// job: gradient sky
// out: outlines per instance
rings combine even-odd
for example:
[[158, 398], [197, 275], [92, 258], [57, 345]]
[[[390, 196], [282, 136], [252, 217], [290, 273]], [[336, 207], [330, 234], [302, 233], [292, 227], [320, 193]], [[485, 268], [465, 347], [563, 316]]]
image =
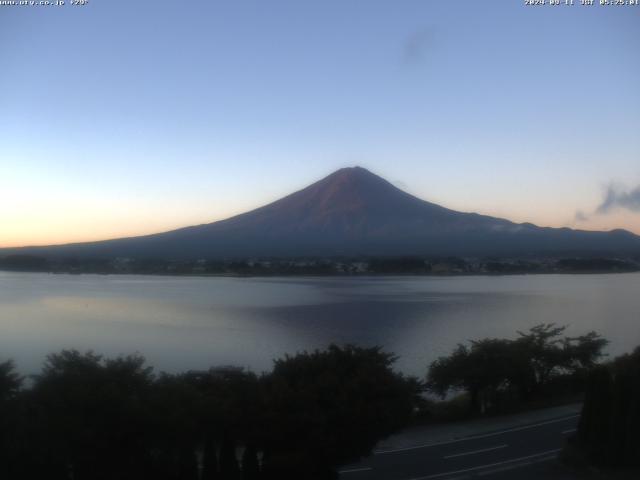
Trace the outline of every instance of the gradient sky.
[[546, 225], [595, 229], [624, 228], [640, 233], [640, 188], [640, 138], [640, 7], [524, 6], [524, 1], [330, 0], [137, 1], [91, 0], [85, 7], [0, 7], [0, 246], [59, 243], [148, 233], [221, 219], [263, 204], [298, 189], [343, 166], [362, 165], [419, 197], [453, 208]]

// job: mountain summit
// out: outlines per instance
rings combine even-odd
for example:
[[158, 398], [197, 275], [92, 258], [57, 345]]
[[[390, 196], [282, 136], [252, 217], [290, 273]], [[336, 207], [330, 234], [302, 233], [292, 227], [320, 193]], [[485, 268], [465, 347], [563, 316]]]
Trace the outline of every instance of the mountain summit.
[[640, 237], [625, 231], [597, 232], [539, 227], [531, 224], [518, 224], [502, 219], [471, 213], [457, 212], [420, 199], [401, 190], [382, 178], [361, 167], [340, 169], [314, 184], [263, 207], [217, 222], [151, 235], [98, 242], [6, 250], [0, 253], [29, 253], [50, 256], [67, 256], [105, 258], [116, 257], [153, 257], [171, 260], [180, 259], [245, 257], [286, 257], [307, 256], [322, 257], [348, 255], [384, 256], [415, 255], [431, 256], [450, 255], [472, 256], [495, 255], [505, 256], [571, 254], [640, 254]]

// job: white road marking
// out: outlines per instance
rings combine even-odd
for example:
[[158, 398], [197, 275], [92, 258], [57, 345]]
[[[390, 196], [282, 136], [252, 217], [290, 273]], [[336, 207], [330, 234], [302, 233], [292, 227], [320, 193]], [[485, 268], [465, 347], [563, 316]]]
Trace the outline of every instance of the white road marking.
[[499, 446], [491, 447], [478, 450], [460, 453], [451, 455], [445, 456], [442, 458], [447, 459], [454, 458], [462, 456], [469, 455], [486, 452], [495, 450], [505, 448], [509, 445], [505, 444]]
[[[483, 476], [495, 474], [495, 473], [507, 471], [526, 466], [544, 462], [551, 460], [557, 459], [557, 455], [551, 455], [549, 456], [545, 456], [539, 457], [522, 462], [509, 465], [501, 466], [494, 468], [488, 469], [477, 473], [477, 476]], [[465, 478], [463, 477], [456, 477], [459, 478]], [[452, 478], [447, 480], [453, 480]], [[466, 478], [469, 479], [468, 475]]]
[[565, 430], [560, 433], [564, 434], [568, 434], [571, 433], [576, 432], [576, 430], [578, 429], [575, 428], [571, 429]]
[[361, 468], [355, 468], [351, 469], [341, 470], [338, 472], [339, 474], [354, 473], [358, 472], [369, 471], [373, 469], [370, 467], [363, 467]]
[[409, 480], [426, 480], [452, 475], [480, 470], [506, 464], [518, 462], [531, 459], [537, 457], [541, 457], [546, 455], [550, 455], [558, 452], [563, 449], [556, 449], [540, 453], [527, 456], [490, 464], [483, 465], [455, 471], [445, 472], [437, 474], [413, 478]]
[[579, 417], [581, 415], [578, 414], [558, 419], [542, 422], [535, 424], [518, 427], [513, 428], [491, 433], [449, 440], [445, 441], [406, 447], [395, 449], [374, 451], [373, 454], [376, 455], [392, 453], [412, 450], [426, 448], [436, 446], [468, 441], [500, 435], [507, 433], [523, 430], [560, 422]]

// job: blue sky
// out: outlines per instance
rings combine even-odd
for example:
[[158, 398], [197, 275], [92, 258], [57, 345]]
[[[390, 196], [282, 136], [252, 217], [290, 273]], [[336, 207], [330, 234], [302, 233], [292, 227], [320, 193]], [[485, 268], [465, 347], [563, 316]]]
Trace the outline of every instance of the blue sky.
[[640, 7], [525, 6], [523, 1], [277, 1], [200, 1], [180, 2], [92, 0], [84, 7], [0, 7], [0, 246], [66, 242], [147, 233], [224, 218], [276, 199], [344, 166], [363, 165], [419, 197], [451, 207], [546, 225], [594, 229], [625, 228], [640, 233], [640, 214], [632, 201], [598, 210], [608, 191], [628, 199], [640, 182]]

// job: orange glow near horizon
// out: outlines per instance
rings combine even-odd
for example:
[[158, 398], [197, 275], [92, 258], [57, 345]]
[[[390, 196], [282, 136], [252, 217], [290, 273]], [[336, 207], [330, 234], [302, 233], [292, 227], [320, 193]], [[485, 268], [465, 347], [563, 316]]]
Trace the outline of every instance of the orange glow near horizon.
[[[211, 207], [183, 205], [179, 208], [169, 208], [167, 204], [155, 209], [150, 205], [127, 208], [116, 204], [116, 208], [102, 208], [91, 202], [80, 208], [53, 202], [47, 209], [19, 210], [12, 213], [0, 211], [0, 222], [5, 226], [0, 233], [0, 248], [45, 245], [95, 241], [152, 234], [190, 226], [222, 220], [264, 204], [251, 205], [246, 202], [240, 205], [228, 203]], [[592, 215], [585, 221], [578, 221], [573, 218], [571, 208], [551, 208], [543, 203], [532, 216], [512, 208], [487, 205], [475, 209], [477, 213], [505, 218], [518, 223], [529, 222], [540, 226], [563, 227], [586, 230], [604, 231], [622, 228], [640, 235], [640, 215], [625, 211], [617, 211], [607, 215]], [[474, 211], [459, 204], [455, 205], [439, 202], [444, 206], [463, 211]]]
[[[199, 2], [198, 8], [185, 8], [177, 1], [169, 8], [154, 8], [156, 1], [130, 2], [125, 14], [118, 2], [100, 2], [100, 8], [46, 9], [4, 8], [0, 20], [0, 37], [4, 35], [0, 81], [0, 248], [94, 241], [150, 234], [221, 220], [263, 206], [319, 180], [342, 167], [359, 165], [419, 198], [448, 208], [543, 226], [598, 230], [625, 229], [640, 235], [640, 134], [640, 101], [639, 8], [525, 8], [518, 2], [465, 2], [464, 9], [452, 2], [371, 2], [286, 2], [287, 8], [273, 8], [268, 2]], [[622, 195], [606, 215], [593, 215], [610, 191]]]

